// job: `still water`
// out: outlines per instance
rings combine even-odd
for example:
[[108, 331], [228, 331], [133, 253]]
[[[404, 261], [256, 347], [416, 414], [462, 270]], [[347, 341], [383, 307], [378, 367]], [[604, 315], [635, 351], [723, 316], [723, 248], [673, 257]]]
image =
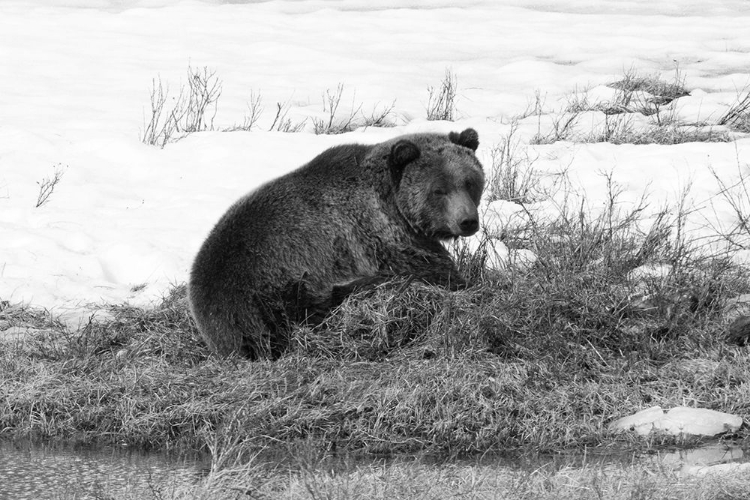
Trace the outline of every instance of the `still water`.
[[188, 486], [197, 482], [204, 475], [209, 464], [207, 459], [199, 457], [179, 458], [170, 457], [165, 454], [130, 451], [112, 447], [89, 447], [54, 445], [26, 442], [0, 441], [0, 500], [53, 499], [77, 499], [112, 498], [104, 496], [104, 492], [116, 495], [118, 491], [127, 491], [132, 498], [140, 498], [137, 492], [143, 491], [142, 498], [154, 498], [154, 488], [164, 488], [166, 484]]
[[[121, 498], [134, 499], [173, 498], [180, 493], [190, 492], [207, 473], [210, 465], [209, 456], [199, 456], [176, 458], [165, 454], [140, 452], [113, 447], [88, 447], [4, 441], [0, 439], [0, 500], [54, 499], [59, 500], [106, 499]], [[739, 444], [709, 442], [692, 449], [653, 450], [649, 453], [617, 452], [582, 453], [578, 451], [552, 455], [486, 456], [482, 458], [453, 459], [450, 463], [464, 463], [470, 465], [491, 465], [506, 469], [538, 469], [542, 467], [562, 468], [601, 467], [603, 471], [612, 468], [626, 468], [636, 462], [660, 470], [666, 469], [691, 475], [708, 467], [724, 464], [748, 466], [748, 456]], [[341, 457], [318, 457], [297, 452], [292, 456], [270, 453], [257, 457], [261, 463], [272, 465], [272, 469], [285, 475], [299, 470], [300, 463], [318, 470], [345, 472], [369, 463], [366, 459], [351, 461]], [[442, 462], [438, 460], [431, 465], [440, 468]], [[421, 459], [422, 463], [431, 464], [431, 459]], [[383, 460], [374, 460], [382, 465]]]

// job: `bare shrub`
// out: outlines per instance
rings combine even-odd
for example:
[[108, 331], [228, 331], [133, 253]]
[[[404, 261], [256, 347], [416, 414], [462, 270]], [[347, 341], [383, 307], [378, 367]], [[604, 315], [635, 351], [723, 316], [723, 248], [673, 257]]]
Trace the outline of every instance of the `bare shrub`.
[[[552, 220], [541, 219], [530, 212], [526, 212], [532, 222], [528, 225], [533, 235], [534, 249], [542, 266], [564, 268], [568, 271], [585, 268], [593, 263], [604, 266], [623, 275], [634, 268], [648, 262], [668, 261], [673, 264], [676, 258], [685, 256], [685, 243], [682, 230], [687, 208], [682, 203], [674, 216], [673, 210], [665, 208], [650, 216], [653, 221], [648, 230], [642, 230], [649, 206], [645, 194], [633, 204], [622, 204], [623, 189], [614, 180], [611, 173], [603, 172], [606, 183], [606, 197], [602, 208], [593, 209], [569, 188], [563, 190], [564, 196], [558, 205], [560, 214]], [[564, 240], [569, 251], [559, 252]]]
[[513, 122], [506, 136], [502, 138], [500, 143], [494, 146], [491, 151], [492, 164], [491, 175], [489, 181], [490, 201], [499, 200], [505, 200], [520, 203], [529, 203], [537, 200], [539, 194], [538, 179], [530, 164], [534, 162], [528, 158], [528, 153], [519, 152], [520, 142], [516, 135], [518, 128], [517, 122]]
[[390, 104], [379, 109], [375, 107], [369, 116], [365, 116], [362, 112], [362, 126], [369, 127], [391, 127], [396, 126], [394, 122], [389, 119], [395, 107], [396, 102], [395, 100]]
[[275, 131], [289, 133], [294, 133], [299, 132], [304, 129], [306, 119], [297, 123], [293, 123], [291, 119], [286, 117], [290, 107], [288, 100], [284, 104], [277, 102], [277, 111], [273, 121], [268, 131]]
[[54, 171], [52, 175], [44, 178], [42, 181], [36, 182], [39, 187], [39, 191], [35, 208], [39, 208], [49, 202], [50, 198], [53, 193], [55, 188], [62, 178], [66, 167], [63, 167], [59, 164], [54, 167]]
[[161, 77], [152, 79], [152, 86], [150, 94], [150, 114], [141, 135], [141, 141], [146, 144], [164, 147], [180, 129], [180, 124], [187, 110], [185, 99], [182, 89], [177, 98], [172, 98], [170, 102], [168, 85], [162, 83]]
[[606, 114], [603, 128], [599, 134], [591, 134], [584, 142], [604, 142], [621, 143], [628, 142], [626, 138], [632, 138], [633, 131], [632, 126], [632, 120], [628, 115], [615, 114], [617, 115]]
[[580, 92], [577, 87], [574, 91], [566, 97], [567, 104], [565, 110], [568, 113], [580, 113], [596, 109], [596, 106], [590, 104], [588, 98], [588, 89], [584, 89]]
[[241, 124], [237, 124], [224, 130], [227, 131], [235, 131], [239, 130], [246, 131], [250, 131], [254, 128], [261, 116], [264, 109], [261, 102], [261, 97], [260, 93], [255, 94], [255, 91], [251, 91], [250, 100], [246, 104], [249, 113], [245, 115]]
[[[549, 144], [560, 141], [566, 140], [570, 140], [574, 138], [575, 126], [581, 116], [579, 112], [572, 113], [563, 113], [558, 115], [552, 119], [552, 128], [545, 136], [538, 132], [531, 139], [529, 144]], [[538, 129], [541, 130], [541, 124]]]
[[[718, 198], [727, 204], [735, 217], [730, 227], [715, 228], [721, 238], [734, 250], [747, 250], [750, 246], [750, 187], [750, 175], [747, 170], [747, 166], [743, 169], [738, 160], [736, 166], [738, 177], [735, 181], [730, 183], [716, 171], [714, 167], [709, 167], [712, 175], [716, 181], [719, 188]], [[711, 200], [713, 206], [716, 212], [715, 201]]]
[[[152, 80], [152, 87], [150, 95], [150, 103], [151, 111], [147, 122], [144, 116], [144, 128], [140, 138], [143, 143], [163, 147], [170, 142], [189, 133], [213, 129], [213, 122], [217, 109], [217, 103], [222, 91], [222, 85], [215, 72], [205, 67], [199, 69], [188, 66], [188, 88], [181, 87], [178, 96], [170, 98], [168, 85], [163, 84], [159, 76]], [[213, 113], [209, 112], [213, 107]]]
[[537, 88], [534, 93], [534, 98], [531, 100], [527, 99], [527, 106], [524, 112], [519, 115], [515, 117], [515, 120], [521, 120], [528, 117], [536, 115], [537, 117], [541, 117], [544, 113], [544, 106], [546, 102], [546, 94], [542, 95], [541, 91]]
[[[210, 70], [206, 67], [195, 69], [188, 66], [188, 94], [184, 121], [181, 125], [181, 131], [188, 133], [209, 130], [213, 130], [213, 123], [217, 110], [217, 104], [222, 91], [222, 84], [216, 75], [216, 70]], [[209, 112], [213, 107], [213, 113]]]
[[355, 97], [352, 98], [352, 108], [347, 118], [337, 119], [337, 113], [340, 105], [344, 90], [344, 85], [339, 83], [335, 91], [327, 90], [323, 96], [323, 111], [329, 114], [328, 120], [313, 118], [314, 133], [318, 135], [323, 134], [340, 134], [354, 130], [357, 126], [354, 122], [354, 118], [361, 108], [361, 105], [355, 109], [354, 102]]
[[457, 77], [450, 69], [446, 69], [444, 78], [439, 89], [431, 86], [428, 89], [427, 119], [431, 121], [441, 120], [450, 121], [454, 121], [456, 114], [455, 102], [457, 91]]

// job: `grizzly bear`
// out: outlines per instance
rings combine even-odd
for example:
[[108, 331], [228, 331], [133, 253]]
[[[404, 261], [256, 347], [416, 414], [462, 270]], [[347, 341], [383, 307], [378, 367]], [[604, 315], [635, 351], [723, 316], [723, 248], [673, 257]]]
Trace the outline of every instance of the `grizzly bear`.
[[352, 291], [394, 276], [408, 276], [454, 289], [466, 286], [442, 241], [475, 234], [479, 227], [477, 209], [484, 186], [483, 168], [474, 154], [479, 144], [477, 133], [471, 128], [459, 133], [406, 135], [375, 145], [350, 144], [330, 148], [305, 165], [254, 190], [235, 203], [217, 223], [198, 252], [193, 264], [189, 284], [190, 307], [200, 332], [212, 351], [222, 355], [236, 354], [252, 358], [278, 357], [287, 345], [290, 325], [301, 322], [318, 322]]

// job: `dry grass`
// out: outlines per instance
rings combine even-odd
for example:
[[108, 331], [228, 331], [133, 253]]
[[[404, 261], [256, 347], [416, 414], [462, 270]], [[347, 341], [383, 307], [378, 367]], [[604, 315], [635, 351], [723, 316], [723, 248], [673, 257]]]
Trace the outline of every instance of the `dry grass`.
[[678, 98], [690, 95], [686, 88], [684, 76], [679, 71], [679, 67], [675, 71], [675, 75], [672, 82], [668, 82], [664, 80], [658, 75], [642, 75], [632, 68], [625, 72], [623, 79], [609, 85], [610, 87], [621, 90], [626, 94], [625, 100], [630, 101], [633, 97], [633, 93], [640, 92], [644, 92], [650, 94], [654, 98], [649, 102], [638, 103], [642, 106], [655, 106], [668, 103]]
[[[720, 119], [714, 126], [699, 124], [680, 123], [676, 115], [675, 100], [690, 94], [686, 90], [684, 78], [677, 69], [671, 82], [665, 81], [658, 75], [641, 75], [633, 68], [624, 74], [622, 79], [608, 86], [618, 90], [611, 102], [590, 103], [585, 92], [576, 92], [568, 97], [566, 107], [552, 118], [550, 128], [542, 133], [541, 126], [542, 111], [538, 94], [535, 114], [540, 117], [540, 131], [531, 139], [530, 144], [549, 144], [560, 141], [569, 141], [586, 143], [607, 142], [615, 144], [634, 144], [639, 145], [652, 144], [671, 145], [692, 142], [730, 142], [734, 137], [721, 126], [730, 122], [741, 123], [747, 104], [746, 100], [741, 100]], [[591, 131], [581, 131], [579, 127], [582, 115], [590, 112], [599, 112], [604, 114], [604, 123]], [[635, 114], [649, 117], [650, 125], [637, 127], [632, 124]]]
[[750, 133], [750, 91], [745, 90], [745, 94], [739, 93], [736, 101], [718, 121], [718, 125], [728, 125], [733, 128], [733, 129], [743, 133]]

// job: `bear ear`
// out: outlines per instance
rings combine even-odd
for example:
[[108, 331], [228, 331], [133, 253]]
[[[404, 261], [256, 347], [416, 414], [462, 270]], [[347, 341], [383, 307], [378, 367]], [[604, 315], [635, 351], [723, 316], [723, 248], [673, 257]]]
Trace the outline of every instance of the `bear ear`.
[[415, 144], [407, 140], [401, 140], [392, 146], [389, 157], [389, 163], [393, 184], [397, 187], [400, 182], [404, 168], [407, 164], [417, 160], [420, 156], [420, 150]]
[[404, 167], [407, 164], [416, 160], [420, 157], [420, 150], [415, 144], [407, 140], [401, 140], [392, 146], [389, 159], [391, 166], [400, 169]]
[[451, 132], [449, 135], [449, 140], [455, 144], [469, 148], [474, 151], [476, 151], [478, 147], [479, 143], [478, 134], [475, 130], [471, 128], [467, 128], [459, 134], [455, 132]]

